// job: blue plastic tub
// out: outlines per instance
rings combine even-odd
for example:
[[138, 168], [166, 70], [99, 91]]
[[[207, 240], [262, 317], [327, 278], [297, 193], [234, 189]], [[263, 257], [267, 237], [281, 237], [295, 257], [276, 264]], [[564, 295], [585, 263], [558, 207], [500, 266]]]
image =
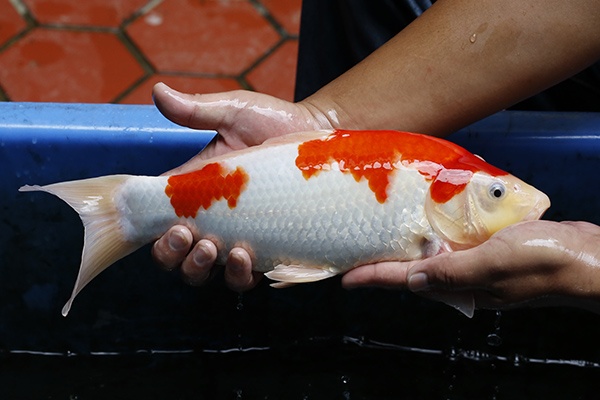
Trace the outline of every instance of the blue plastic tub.
[[[367, 289], [344, 291], [336, 280], [275, 291], [264, 284], [240, 297], [225, 288], [220, 278], [203, 288], [192, 288], [182, 283], [176, 273], [167, 273], [153, 265], [146, 247], [103, 273], [79, 295], [67, 319], [59, 313], [70, 294], [77, 273], [82, 243], [82, 227], [76, 214], [60, 200], [42, 193], [20, 193], [16, 190], [23, 184], [41, 184], [115, 173], [159, 174], [184, 162], [200, 150], [213, 137], [213, 132], [198, 132], [172, 125], [150, 106], [86, 105], [0, 103], [0, 355], [0, 390], [13, 387], [15, 374], [40, 363], [37, 354], [65, 355], [74, 354], [96, 357], [133, 357], [142, 353], [152, 360], [158, 353], [203, 355], [201, 359], [178, 361], [177, 365], [212, 376], [228, 388], [194, 387], [194, 393], [230, 393], [228, 385], [273, 399], [284, 393], [325, 393], [328, 399], [347, 392], [359, 396], [369, 392], [368, 383], [410, 378], [421, 382], [423, 393], [406, 383], [390, 385], [386, 390], [397, 398], [408, 392], [415, 398], [439, 398], [438, 387], [447, 397], [466, 396], [474, 386], [486, 398], [533, 386], [532, 393], [553, 399], [558, 383], [546, 381], [550, 375], [584, 378], [600, 372], [600, 316], [579, 310], [562, 308], [505, 311], [499, 316], [493, 311], [480, 311], [470, 320], [446, 306], [423, 300], [409, 293]], [[600, 186], [600, 118], [599, 114], [502, 112], [452, 135], [451, 139], [545, 191], [554, 203], [545, 218], [557, 220], [586, 220], [599, 224]], [[49, 368], [39, 368], [39, 376], [50, 377], [64, 388], [72, 388], [71, 381], [59, 377], [61, 368], [77, 373], [80, 365], [64, 364], [52, 372], [52, 363]], [[559, 385], [574, 398], [584, 398], [589, 390], [574, 381]], [[141, 382], [151, 389], [162, 380], [148, 372], [148, 382]], [[468, 380], [474, 372], [487, 376], [485, 383]], [[206, 359], [214, 352], [227, 352], [228, 356]], [[249, 382], [253, 379], [266, 385], [258, 390]], [[321, 379], [330, 379], [333, 384], [321, 387]], [[14, 361], [22, 353], [34, 358]], [[393, 368], [403, 368], [396, 377]]]

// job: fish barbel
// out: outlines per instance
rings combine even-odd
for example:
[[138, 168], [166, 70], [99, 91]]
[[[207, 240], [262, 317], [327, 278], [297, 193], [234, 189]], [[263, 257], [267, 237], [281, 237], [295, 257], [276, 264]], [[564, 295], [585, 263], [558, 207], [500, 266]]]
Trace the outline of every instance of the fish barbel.
[[[214, 241], [218, 250], [218, 262], [224, 263], [230, 249], [240, 246], [249, 252], [255, 270], [263, 272], [279, 286], [325, 279], [361, 265], [385, 261], [410, 261], [476, 246], [504, 227], [521, 221], [538, 219], [551, 203], [545, 194], [451, 142], [428, 136], [398, 131], [356, 131], [336, 130], [297, 133], [269, 140], [264, 144], [206, 160], [192, 172], [159, 177], [116, 175], [38, 186], [23, 186], [20, 191], [43, 191], [58, 196], [78, 212], [85, 228], [83, 253], [78, 277], [71, 296], [61, 312], [66, 316], [76, 295], [97, 275], [116, 261], [158, 238], [174, 225], [183, 224], [191, 229], [195, 237], [204, 237]], [[471, 297], [460, 305], [453, 304], [468, 316], [473, 314], [473, 301]]]

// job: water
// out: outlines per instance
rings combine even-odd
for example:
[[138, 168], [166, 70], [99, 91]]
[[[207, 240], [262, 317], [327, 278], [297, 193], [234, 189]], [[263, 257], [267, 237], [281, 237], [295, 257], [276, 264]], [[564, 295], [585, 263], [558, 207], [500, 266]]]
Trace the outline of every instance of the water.
[[[71, 399], [122, 398], [126, 392], [145, 399], [171, 398], [188, 399], [245, 399], [264, 398], [345, 399], [392, 398], [447, 399], [476, 398], [480, 399], [521, 398], [524, 393], [535, 393], [537, 398], [554, 399], [571, 392], [570, 398], [594, 398], [593, 385], [583, 384], [594, 380], [600, 372], [600, 364], [588, 360], [570, 359], [539, 359], [519, 354], [510, 355], [473, 349], [440, 349], [405, 346], [357, 337], [346, 336], [340, 339], [330, 338], [326, 347], [301, 345], [291, 348], [242, 348], [195, 350], [139, 350], [125, 354], [113, 353], [95, 353], [84, 355], [70, 353], [13, 351], [4, 352], [0, 357], [0, 398], [66, 398]], [[324, 337], [314, 341], [323, 344]]]
[[496, 311], [496, 316], [494, 324], [494, 330], [492, 333], [488, 334], [486, 340], [488, 345], [495, 347], [499, 347], [502, 343], [502, 339], [500, 335], [500, 323], [501, 317], [502, 315], [500, 310]]
[[[530, 357], [520, 354], [505, 355], [473, 349], [463, 349], [452, 347], [446, 350], [406, 346], [363, 338], [345, 337], [341, 338], [341, 343], [336, 344], [348, 349], [355, 347], [360, 349], [384, 351], [392, 353], [396, 352], [415, 357], [424, 356], [435, 356], [450, 362], [470, 361], [475, 362], [492, 362], [520, 367], [526, 365], [552, 365], [569, 366], [600, 371], [600, 362], [578, 359], [538, 358]], [[204, 349], [200, 350], [194, 349], [171, 350], [163, 349], [141, 349], [122, 353], [118, 352], [92, 352], [85, 354], [79, 354], [69, 351], [63, 353], [59, 352], [46, 352], [30, 350], [5, 350], [0, 353], [0, 357], [7, 358], [17, 358], [21, 356], [51, 360], [49, 359], [85, 358], [106, 359], [124, 357], [182, 356], [204, 354], [257, 353], [275, 351], [276, 348], [255, 346], [256, 347], [242, 347], [215, 349]], [[313, 338], [307, 341], [335, 343], [336, 338]], [[344, 384], [350, 383], [350, 375], [342, 375], [339, 380]]]
[[474, 349], [463, 349], [452, 347], [446, 350], [441, 349], [421, 348], [374, 341], [363, 338], [357, 338], [345, 337], [343, 341], [363, 348], [376, 349], [426, 355], [433, 355], [440, 356], [451, 362], [467, 361], [480, 362], [493, 362], [503, 364], [511, 364], [516, 367], [522, 366], [525, 364], [556, 365], [566, 365], [591, 369], [597, 369], [600, 374], [600, 362], [596, 362], [587, 360], [567, 359], [541, 358], [533, 358], [518, 354], [506, 355], [492, 353]]
[[[177, 290], [189, 295], [180, 306], [164, 307], [168, 318], [156, 319], [160, 304], [153, 304], [142, 323], [133, 323], [124, 317], [125, 312], [109, 308], [90, 319], [95, 328], [75, 330], [77, 314], [65, 320], [57, 313], [50, 326], [42, 310], [21, 314], [20, 325], [15, 322], [10, 327], [31, 336], [4, 335], [33, 345], [1, 348], [5, 344], [0, 341], [0, 398], [122, 398], [235, 399], [238, 394], [245, 399], [341, 399], [465, 399], [519, 399], [519, 394], [527, 393], [537, 398], [591, 398], [600, 368], [595, 350], [597, 315], [553, 312], [480, 312], [471, 320], [442, 306], [426, 308], [431, 303], [405, 303], [422, 301], [392, 291], [330, 292], [337, 282], [317, 284], [308, 291], [300, 287], [281, 291], [258, 288], [241, 296], [225, 290], [219, 281], [201, 290], [185, 287], [177, 280]], [[90, 301], [78, 311], [87, 316], [103, 302], [90, 295]], [[156, 285], [165, 279], [163, 271], [156, 271]], [[41, 324], [48, 324], [44, 335], [36, 335]], [[73, 346], [77, 336], [88, 346]], [[32, 324], [24, 325], [25, 316], [31, 316]], [[499, 340], [490, 342], [490, 335], [497, 335]], [[94, 290], [104, 292], [102, 284]], [[44, 352], [42, 348], [61, 349]]]
[[238, 296], [238, 301], [236, 305], [236, 310], [240, 312], [242, 312], [244, 309], [243, 297], [243, 293], [239, 293]]

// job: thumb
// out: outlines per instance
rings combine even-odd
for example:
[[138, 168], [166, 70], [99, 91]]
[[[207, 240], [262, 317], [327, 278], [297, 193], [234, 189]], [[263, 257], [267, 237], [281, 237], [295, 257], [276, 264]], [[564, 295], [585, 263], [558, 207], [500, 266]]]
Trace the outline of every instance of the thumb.
[[153, 89], [153, 98], [156, 106], [165, 117], [178, 124], [194, 129], [216, 130], [224, 125], [227, 125], [232, 115], [235, 115], [243, 105], [238, 95], [244, 91], [238, 91], [222, 93], [200, 94], [186, 94], [173, 89], [161, 82], [156, 84]]
[[490, 279], [492, 267], [498, 263], [499, 258], [494, 256], [492, 251], [486, 251], [487, 246], [482, 245], [466, 250], [441, 254], [424, 260], [416, 265], [407, 272], [407, 283], [408, 289], [414, 292], [433, 290], [446, 290], [450, 291], [465, 290], [482, 287]]

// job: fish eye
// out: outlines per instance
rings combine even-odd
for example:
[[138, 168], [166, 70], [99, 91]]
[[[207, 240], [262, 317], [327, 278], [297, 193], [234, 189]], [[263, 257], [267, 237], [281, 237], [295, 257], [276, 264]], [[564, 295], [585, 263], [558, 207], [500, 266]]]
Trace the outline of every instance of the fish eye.
[[503, 198], [506, 192], [506, 188], [505, 187], [502, 183], [496, 182], [491, 185], [489, 189], [489, 195], [494, 199], [499, 199]]

